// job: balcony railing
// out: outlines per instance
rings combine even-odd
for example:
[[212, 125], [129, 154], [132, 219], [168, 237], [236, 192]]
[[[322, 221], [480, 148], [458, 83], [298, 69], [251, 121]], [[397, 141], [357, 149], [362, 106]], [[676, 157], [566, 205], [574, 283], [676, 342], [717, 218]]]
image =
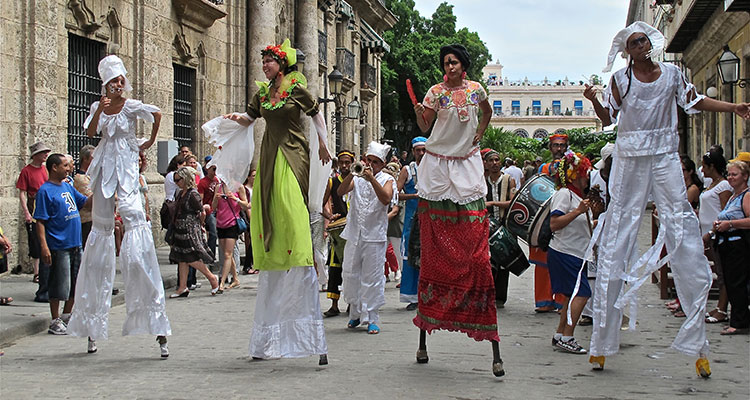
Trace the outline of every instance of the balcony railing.
[[327, 65], [327, 34], [321, 31], [318, 31], [318, 53], [319, 63], [323, 65]]
[[596, 116], [595, 110], [591, 109], [586, 110], [573, 108], [575, 109], [569, 109], [558, 114], [551, 111], [548, 115], [544, 112], [538, 113], [530, 109], [528, 113], [523, 112], [519, 109], [513, 109], [509, 111], [504, 110], [500, 111], [495, 109], [492, 114], [493, 118], [522, 117], [563, 117], [576, 116], [591, 117]]
[[360, 65], [361, 79], [361, 84], [363, 88], [374, 90], [377, 90], [377, 69], [373, 66], [369, 64], [364, 63]]
[[353, 80], [355, 73], [355, 56], [352, 52], [345, 48], [337, 48], [336, 51], [337, 60], [337, 64], [338, 68], [343, 75]]

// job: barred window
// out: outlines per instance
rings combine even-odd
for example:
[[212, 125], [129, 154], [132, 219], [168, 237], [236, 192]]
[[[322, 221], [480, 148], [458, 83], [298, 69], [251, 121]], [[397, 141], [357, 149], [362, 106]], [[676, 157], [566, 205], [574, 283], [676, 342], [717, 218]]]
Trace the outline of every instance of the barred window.
[[187, 146], [194, 151], [193, 145], [194, 137], [194, 132], [193, 128], [194, 120], [193, 113], [194, 109], [195, 85], [196, 73], [194, 69], [182, 66], [177, 64], [173, 64], [174, 72], [174, 118], [173, 133], [174, 139], [177, 140], [180, 147]]
[[78, 168], [79, 151], [86, 144], [97, 145], [100, 138], [98, 134], [93, 138], [87, 137], [83, 124], [89, 113], [91, 104], [100, 99], [102, 83], [98, 73], [98, 64], [105, 54], [105, 45], [106, 44], [68, 33], [68, 138], [67, 142], [68, 151], [73, 157]]

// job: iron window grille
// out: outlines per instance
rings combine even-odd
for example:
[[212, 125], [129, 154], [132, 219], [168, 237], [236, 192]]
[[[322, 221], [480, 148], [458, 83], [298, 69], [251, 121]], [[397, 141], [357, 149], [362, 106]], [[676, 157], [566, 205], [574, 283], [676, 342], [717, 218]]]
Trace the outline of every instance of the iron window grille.
[[69, 33], [68, 38], [68, 136], [67, 144], [68, 153], [72, 155], [78, 167], [80, 149], [87, 144], [97, 145], [101, 136], [97, 133], [95, 137], [89, 139], [83, 126], [86, 119], [89, 114], [91, 105], [100, 99], [102, 83], [98, 73], [98, 64], [105, 53], [105, 44]]
[[174, 117], [173, 136], [180, 147], [187, 146], [193, 150], [194, 132], [193, 126], [194, 120], [193, 116], [195, 91], [195, 78], [196, 74], [194, 69], [182, 66], [177, 64], [173, 64], [174, 72]]

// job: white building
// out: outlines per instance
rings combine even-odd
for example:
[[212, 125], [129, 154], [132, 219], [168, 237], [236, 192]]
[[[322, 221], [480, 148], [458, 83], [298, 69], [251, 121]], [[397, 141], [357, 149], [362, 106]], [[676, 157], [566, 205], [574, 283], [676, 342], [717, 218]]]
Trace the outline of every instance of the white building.
[[583, 97], [583, 81], [573, 82], [568, 79], [553, 81], [546, 79], [540, 82], [533, 82], [526, 79], [522, 81], [514, 81], [502, 76], [502, 65], [497, 62], [487, 65], [483, 70], [483, 78], [488, 88], [489, 102], [493, 109], [491, 125], [513, 132], [522, 137], [544, 138], [554, 133], [573, 128], [591, 127], [595, 130], [601, 130], [601, 123], [598, 119], [590, 102]]

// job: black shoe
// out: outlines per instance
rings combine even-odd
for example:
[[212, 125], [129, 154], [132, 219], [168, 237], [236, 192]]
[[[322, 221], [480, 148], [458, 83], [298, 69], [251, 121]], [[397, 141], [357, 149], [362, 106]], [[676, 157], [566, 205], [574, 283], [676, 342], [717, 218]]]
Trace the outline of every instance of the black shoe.
[[114, 289], [113, 287], [112, 292], [113, 297], [114, 295], [118, 295], [120, 291], [119, 289], [115, 288]]
[[418, 303], [409, 303], [405, 308], [405, 310], [409, 311], [413, 311], [417, 309], [418, 307]]
[[593, 325], [593, 321], [592, 317], [588, 316], [582, 316], [579, 322], [578, 323], [579, 326], [589, 326]]

